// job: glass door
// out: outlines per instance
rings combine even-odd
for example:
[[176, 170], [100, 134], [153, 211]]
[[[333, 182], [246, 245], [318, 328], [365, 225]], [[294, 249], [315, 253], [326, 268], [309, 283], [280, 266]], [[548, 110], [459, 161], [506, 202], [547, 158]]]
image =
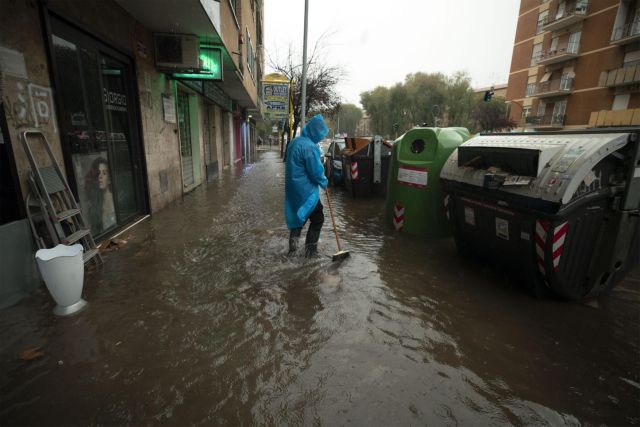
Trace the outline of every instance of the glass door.
[[141, 171], [141, 146], [136, 127], [136, 110], [133, 104], [133, 70], [130, 60], [111, 50], [98, 41], [52, 17], [52, 51], [54, 66], [54, 73], [59, 100], [61, 135], [65, 156], [70, 163], [73, 173], [69, 180], [94, 235], [100, 236], [124, 224], [145, 210]]
[[103, 102], [107, 127], [108, 131], [109, 155], [111, 166], [111, 182], [118, 191], [115, 191], [117, 216], [123, 220], [129, 219], [139, 212], [136, 190], [136, 180], [134, 174], [135, 166], [132, 158], [131, 141], [131, 117], [133, 113], [130, 111], [133, 107], [127, 94], [127, 79], [132, 77], [126, 64], [105, 54], [100, 54], [100, 67], [103, 97]]

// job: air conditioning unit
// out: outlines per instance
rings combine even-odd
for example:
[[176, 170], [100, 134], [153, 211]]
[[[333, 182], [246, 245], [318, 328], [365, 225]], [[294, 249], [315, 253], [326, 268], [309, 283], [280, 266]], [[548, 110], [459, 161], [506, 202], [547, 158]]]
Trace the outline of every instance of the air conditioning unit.
[[199, 51], [199, 40], [196, 35], [188, 34], [160, 33], [154, 34], [156, 67], [159, 69], [177, 71], [195, 70], [200, 68]]

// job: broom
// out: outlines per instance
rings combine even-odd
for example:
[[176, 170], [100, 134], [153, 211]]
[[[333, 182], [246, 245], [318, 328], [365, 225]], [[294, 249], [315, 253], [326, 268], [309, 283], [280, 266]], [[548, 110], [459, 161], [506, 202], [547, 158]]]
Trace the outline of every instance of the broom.
[[328, 185], [326, 189], [326, 194], [328, 203], [329, 211], [332, 222], [338, 250], [339, 251], [332, 256], [332, 261], [339, 261], [348, 258], [350, 255], [349, 251], [343, 250], [341, 248], [340, 241], [337, 230], [335, 219], [333, 213], [330, 194]]

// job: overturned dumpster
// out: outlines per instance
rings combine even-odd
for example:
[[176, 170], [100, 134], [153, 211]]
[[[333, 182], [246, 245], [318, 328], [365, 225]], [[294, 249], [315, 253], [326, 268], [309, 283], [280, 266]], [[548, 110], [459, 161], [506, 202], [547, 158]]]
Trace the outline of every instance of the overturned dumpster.
[[388, 191], [386, 199], [386, 220], [393, 225], [395, 229], [402, 233], [431, 238], [448, 237], [451, 233], [442, 202], [442, 196], [439, 178], [441, 169], [450, 155], [460, 144], [469, 139], [469, 131], [464, 128], [437, 128], [415, 127], [396, 140], [394, 144], [389, 175]]
[[357, 198], [371, 196], [384, 196], [386, 192], [388, 171], [391, 156], [392, 144], [380, 136], [355, 138], [345, 138], [346, 147], [341, 151], [345, 189], [352, 197]]
[[617, 132], [587, 131], [571, 133], [541, 134], [511, 134], [478, 136], [460, 146], [449, 158], [441, 173], [444, 196], [443, 202], [452, 226], [455, 242], [460, 251], [488, 259], [506, 271], [517, 276], [532, 290], [539, 294], [548, 288], [564, 299], [577, 300], [598, 295], [611, 289], [637, 263], [640, 243], [638, 210], [640, 206], [640, 169], [639, 130], [628, 129]]

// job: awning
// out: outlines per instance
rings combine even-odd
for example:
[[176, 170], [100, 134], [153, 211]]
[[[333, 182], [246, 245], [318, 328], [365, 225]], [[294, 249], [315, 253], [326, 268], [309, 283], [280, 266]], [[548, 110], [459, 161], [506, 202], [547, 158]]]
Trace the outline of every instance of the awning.
[[544, 74], [540, 81], [540, 83], [548, 82], [552, 74], [551, 72], [548, 72]]

